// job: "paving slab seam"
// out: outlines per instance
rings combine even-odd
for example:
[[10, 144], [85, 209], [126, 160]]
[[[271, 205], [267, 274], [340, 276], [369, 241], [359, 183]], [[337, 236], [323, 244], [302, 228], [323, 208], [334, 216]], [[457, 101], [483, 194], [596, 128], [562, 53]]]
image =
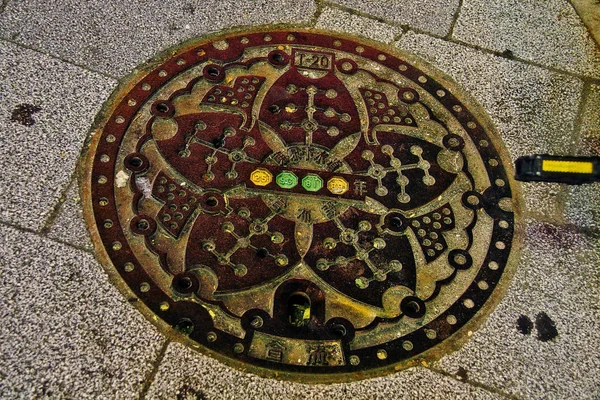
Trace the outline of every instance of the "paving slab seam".
[[595, 83], [600, 83], [600, 79], [581, 74], [576, 73], [545, 65], [529, 60], [523, 59], [513, 55], [489, 49], [453, 38], [438, 37], [429, 33], [422, 33], [412, 28], [408, 28], [416, 33], [424, 34], [456, 44], [460, 45], [489, 54], [504, 58], [513, 61], [515, 61], [543, 69], [556, 73], [561, 74], [580, 79], [580, 80]]
[[355, 15], [359, 17], [369, 19], [398, 28], [402, 29], [405, 33], [409, 31], [413, 31], [415, 33], [423, 35], [427, 35], [432, 37], [438, 39], [448, 40], [447, 35], [437, 35], [422, 29], [417, 28], [409, 24], [401, 24], [397, 22], [388, 20], [384, 18], [364, 12], [365, 11], [356, 10], [350, 7], [346, 6], [326, 0], [324, 0], [324, 4], [331, 8], [335, 8], [339, 10], [347, 13], [351, 15]]
[[573, 153], [575, 152], [580, 144], [582, 137], [582, 133], [581, 126], [583, 121], [585, 109], [590, 98], [591, 90], [591, 85], [596, 82], [592, 80], [584, 80], [582, 90], [580, 96], [580, 101], [578, 109], [576, 116], [572, 140], [570, 147], [570, 152]]
[[439, 38], [443, 38], [443, 36], [436, 35], [420, 29], [414, 28], [407, 24], [400, 24], [396, 22], [387, 20], [383, 18], [361, 11], [333, 2], [326, 0], [322, 0], [324, 5], [333, 8], [337, 9], [350, 14], [364, 18], [373, 20], [377, 22], [386, 24], [395, 27], [400, 28], [404, 31], [412, 30], [417, 33], [429, 35], [433, 37]]
[[584, 76], [580, 78], [585, 84], [592, 85], [600, 85], [600, 79]]
[[[571, 138], [572, 139], [569, 148], [569, 153], [574, 155], [577, 154], [577, 150], [582, 140], [583, 133], [581, 128], [585, 110], [590, 97], [592, 81], [584, 80], [582, 90], [580, 96], [579, 104], [575, 120], [573, 131]], [[565, 213], [566, 205], [569, 195], [569, 185], [562, 185], [557, 196], [557, 205], [559, 214], [563, 217], [563, 223]]]
[[84, 252], [95, 256], [96, 254], [94, 250], [83, 247], [75, 245], [66, 241], [50, 237], [50, 236], [43, 235], [39, 232], [31, 229], [16, 225], [7, 221], [0, 219], [0, 225], [6, 226], [24, 233], [34, 234], [35, 235], [52, 242], [67, 246], [76, 250]]
[[[75, 62], [48, 52], [38, 48], [21, 43], [13, 39], [5, 37], [0, 37], [0, 41], [4, 41], [12, 44], [44, 55], [45, 56], [49, 57], [82, 69], [86, 71], [101, 75], [102, 76], [119, 81], [123, 77], [118, 77], [107, 73], [102, 71], [96, 70], [87, 66]], [[0, 8], [0, 13], [2, 11]]]
[[463, 0], [459, 0], [459, 3], [453, 17], [451, 25], [448, 33], [446, 36], [447, 38], [451, 38], [453, 34], [455, 27], [461, 12], [463, 4]]
[[320, 17], [325, 6], [325, 1], [323, 0], [315, 0], [315, 8], [316, 6], [315, 12], [309, 23], [312, 27], [316, 26], [317, 23]]
[[395, 34], [392, 39], [391, 43], [398, 41], [405, 32], [409, 29], [409, 25], [404, 25], [389, 21], [385, 20], [382, 18], [357, 10], [353, 9], [349, 7], [326, 0], [316, 0], [317, 10], [313, 19], [311, 22], [311, 26], [315, 27], [325, 7], [334, 8], [340, 10], [349, 14], [363, 18], [372, 20], [376, 22], [386, 24], [396, 28], [400, 28], [402, 33]]
[[[319, 29], [323, 28], [344, 33], [353, 33], [357, 35], [366, 37], [390, 44], [400, 40], [406, 29], [400, 27], [397, 23], [393, 24], [382, 22], [378, 18], [371, 15], [359, 15], [358, 11], [352, 10], [351, 12], [347, 11], [337, 4], [329, 3], [325, 0], [323, 9], [314, 27]], [[336, 19], [340, 16], [345, 16], [349, 19]], [[355, 25], [362, 27], [357, 30]]]
[[158, 353], [157, 356], [152, 365], [152, 369], [144, 381], [144, 383], [139, 395], [138, 399], [141, 400], [145, 399], [148, 392], [152, 384], [160, 366], [164, 358], [169, 345], [172, 342], [168, 338], [163, 344]]
[[426, 366], [424, 367], [435, 373], [448, 377], [461, 383], [467, 384], [473, 387], [481, 389], [491, 393], [496, 394], [510, 400], [522, 400], [522, 399], [514, 395], [504, 392], [497, 388], [475, 381], [468, 379], [461, 379], [455, 374], [450, 373], [446, 371], [430, 366]]
[[43, 237], [47, 237], [47, 235], [59, 214], [66, 200], [68, 192], [71, 186], [76, 180], [76, 175], [77, 167], [72, 172], [65, 187], [63, 188], [58, 200], [54, 205], [50, 213], [46, 219], [39, 233]]
[[392, 43], [394, 43], [400, 40], [405, 33], [405, 32], [403, 29], [401, 32], [395, 35], [394, 35]]
[[[511, 60], [521, 62], [533, 66], [569, 76], [578, 78], [587, 82], [600, 85], [600, 79], [544, 65], [500, 52], [459, 40], [451, 37], [438, 35], [413, 27], [407, 24], [400, 24], [360, 11], [335, 3], [325, 0], [320, 0], [316, 1], [317, 9], [309, 24], [311, 26], [315, 25], [324, 7], [327, 6], [341, 10], [350, 14], [369, 19], [395, 27], [402, 29], [404, 32], [411, 31], [418, 34], [428, 35], [434, 38], [445, 40], [451, 43], [461, 45], [490, 54]], [[91, 68], [87, 66], [59, 56], [46, 52], [42, 49], [27, 45], [6, 37], [0, 37], [0, 40], [2, 40], [45, 55], [80, 68], [90, 72], [96, 73], [108, 78], [119, 80], [122, 78]], [[0, 6], [0, 13], [3, 11], [2, 6]], [[400, 38], [394, 38], [395, 42]]]
[[444, 40], [451, 43], [464, 46], [476, 50], [510, 60], [519, 62], [557, 73], [580, 79], [584, 81], [596, 84], [600, 84], [600, 79], [581, 74], [576, 73], [545, 65], [529, 60], [523, 59], [510, 54], [490, 49], [454, 38], [448, 35], [442, 36], [412, 26], [407, 24], [402, 24], [379, 17], [342, 5], [325, 0], [323, 4], [350, 14], [369, 19], [395, 27], [402, 29], [406, 33], [409, 31], [418, 34], [426, 35], [438, 39]]

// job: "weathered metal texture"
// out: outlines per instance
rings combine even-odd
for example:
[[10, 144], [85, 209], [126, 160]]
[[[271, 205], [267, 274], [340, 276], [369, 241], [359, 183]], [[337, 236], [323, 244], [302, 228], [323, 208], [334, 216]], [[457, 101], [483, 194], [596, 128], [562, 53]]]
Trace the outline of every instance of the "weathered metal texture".
[[145, 314], [171, 336], [236, 367], [264, 375], [304, 381], [328, 382], [357, 379], [381, 374], [444, 355], [472, 330], [497, 300], [517, 260], [520, 232], [520, 196], [507, 153], [481, 109], [448, 79], [413, 56], [360, 39], [311, 30], [256, 30], [200, 39], [173, 49], [162, 58], [132, 75], [113, 95], [97, 124], [81, 169], [86, 216], [100, 257], [118, 286], [135, 300]]

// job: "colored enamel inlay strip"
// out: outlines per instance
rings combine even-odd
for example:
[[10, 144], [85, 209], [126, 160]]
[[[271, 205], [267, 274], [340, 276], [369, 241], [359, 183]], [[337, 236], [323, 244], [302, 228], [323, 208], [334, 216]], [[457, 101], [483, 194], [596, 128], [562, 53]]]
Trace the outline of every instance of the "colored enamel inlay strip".
[[[277, 173], [264, 168], [257, 168], [250, 173], [250, 180], [254, 185], [264, 187], [269, 186], [274, 181], [281, 189], [293, 189], [298, 185], [299, 179], [296, 173], [289, 171], [284, 171]], [[328, 179], [326, 186], [329, 192], [335, 195], [342, 195], [346, 193], [350, 190], [351, 186], [347, 179], [340, 176], [333, 176]], [[301, 178], [301, 185], [304, 190], [310, 192], [319, 192], [324, 186], [324, 179], [318, 175], [310, 173]], [[355, 190], [359, 196], [363, 196], [363, 191], [366, 191], [365, 182], [357, 181], [354, 182]], [[272, 178], [276, 174], [275, 180]]]

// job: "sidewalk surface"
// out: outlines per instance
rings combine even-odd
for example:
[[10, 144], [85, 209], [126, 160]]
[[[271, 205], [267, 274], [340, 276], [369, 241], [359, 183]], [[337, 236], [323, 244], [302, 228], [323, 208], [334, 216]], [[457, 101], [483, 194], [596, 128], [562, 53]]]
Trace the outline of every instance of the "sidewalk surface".
[[166, 339], [112, 286], [94, 256], [81, 214], [75, 169], [82, 147], [97, 112], [121, 78], [161, 50], [195, 36], [239, 25], [290, 23], [361, 34], [417, 54], [450, 75], [477, 99], [494, 121], [513, 158], [531, 153], [600, 154], [600, 51], [568, 0], [339, 0], [334, 2], [306, 0], [216, 1], [147, 1], [3, 0], [0, 11], [0, 398], [237, 399], [600, 399], [600, 184], [572, 187], [556, 184], [523, 184], [527, 210], [526, 236], [521, 261], [509, 291], [494, 312], [463, 348], [436, 362], [375, 379], [337, 385], [305, 385], [264, 379], [234, 370]]

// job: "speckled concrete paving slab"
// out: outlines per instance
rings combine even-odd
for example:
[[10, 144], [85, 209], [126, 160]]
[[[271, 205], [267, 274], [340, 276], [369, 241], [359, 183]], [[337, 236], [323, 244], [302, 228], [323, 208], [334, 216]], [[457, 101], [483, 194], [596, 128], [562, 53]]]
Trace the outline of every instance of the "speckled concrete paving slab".
[[0, 338], [0, 398], [136, 398], [165, 339], [143, 318], [109, 282], [103, 270], [95, 261], [92, 255], [46, 239], [2, 225], [0, 229]]
[[[569, 147], [574, 140], [573, 134], [583, 83], [580, 79], [473, 49], [468, 47], [408, 31], [397, 43], [398, 47], [416, 53], [447, 73], [466, 89], [485, 109], [498, 129], [513, 159], [525, 155], [538, 153], [569, 154]], [[536, 215], [548, 218], [560, 218], [562, 211], [559, 206], [559, 191], [561, 186], [557, 184], [541, 184], [523, 183], [524, 195], [528, 210]]]
[[596, 232], [600, 232], [600, 183], [594, 183], [585, 185], [569, 187], [567, 191], [565, 205], [565, 217], [566, 221], [585, 228], [590, 229]]
[[212, 359], [205, 357], [178, 343], [171, 343], [147, 393], [146, 399], [190, 399], [268, 399], [279, 400], [292, 399], [296, 400], [307, 399], [367, 399], [371, 400], [406, 399], [414, 400], [423, 399], [500, 399], [505, 397], [463, 383], [459, 381], [421, 367], [414, 368], [385, 377], [361, 381], [348, 384], [318, 385], [308, 385], [260, 378], [254, 375], [246, 374], [228, 367]]
[[600, 83], [596, 84], [590, 84], [586, 87], [584, 103], [581, 113], [581, 120], [579, 123], [579, 138], [575, 145], [575, 152], [580, 155], [591, 156], [600, 154]]
[[0, 220], [35, 230], [41, 229], [67, 185], [80, 155], [81, 148], [94, 116], [115, 85], [116, 81], [7, 42], [0, 42], [0, 135], [2, 142], [0, 151]]
[[522, 260], [508, 293], [482, 329], [474, 334], [470, 341], [459, 351], [444, 358], [435, 365], [451, 373], [461, 370], [467, 381], [481, 382], [521, 398], [536, 399], [597, 399], [600, 394], [600, 359], [597, 354], [600, 341], [600, 311], [598, 307], [600, 267], [600, 243], [597, 239], [585, 236], [572, 227], [567, 228], [530, 221], [526, 235], [526, 245], [523, 251]]
[[346, 12], [337, 8], [325, 7], [322, 11], [315, 25], [317, 28], [328, 29], [344, 32], [352, 33], [364, 36], [376, 40], [387, 43], [391, 42], [402, 33], [402, 29], [398, 27], [394, 27], [371, 18], [366, 18]]
[[333, 2], [385, 20], [405, 26], [409, 26], [416, 29], [440, 36], [444, 36], [449, 33], [453, 20], [459, 4], [459, 0], [423, 0], [419, 1], [409, 0], [380, 0], [374, 1], [352, 0], [334, 0]]
[[278, 23], [308, 23], [315, 11], [313, 0], [245, 1], [173, 1], [151, 0], [84, 2], [73, 0], [27, 0], [9, 2], [4, 12], [0, 16], [0, 36], [34, 47], [79, 64], [120, 77], [128, 73], [136, 66], [160, 51], [186, 39], [229, 27], [239, 25]]
[[465, 0], [462, 5], [461, 11], [452, 36], [462, 41], [500, 52], [510, 52], [516, 57], [549, 66], [589, 76], [600, 77], [600, 51], [568, 0], [526, 0], [522, 1], [506, 0], [487, 1]]
[[71, 184], [61, 204], [56, 217], [48, 231], [48, 237], [65, 242], [85, 250], [92, 250], [93, 246], [90, 237], [82, 212], [81, 199], [77, 182], [73, 181]]
[[[600, 183], [569, 187], [567, 191], [565, 206], [565, 218], [567, 222], [593, 230], [600, 233]], [[591, 156], [600, 156], [600, 85], [590, 83], [585, 93], [585, 102], [582, 109], [581, 114], [579, 141], [575, 147], [575, 153], [580, 155]]]

